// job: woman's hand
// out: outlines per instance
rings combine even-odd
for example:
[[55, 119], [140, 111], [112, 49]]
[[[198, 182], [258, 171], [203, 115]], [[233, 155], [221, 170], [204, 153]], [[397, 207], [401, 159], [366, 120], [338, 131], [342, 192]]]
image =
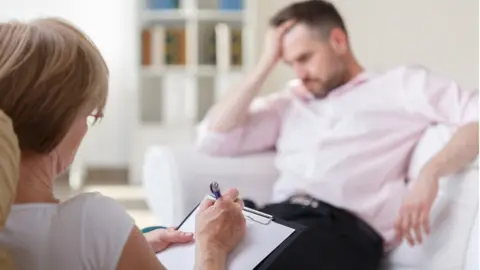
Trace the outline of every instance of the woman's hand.
[[246, 222], [243, 213], [243, 202], [237, 198], [239, 194], [237, 190], [232, 189], [223, 194], [218, 200], [204, 199], [200, 205], [196, 217], [196, 223], [195, 234], [197, 253], [197, 258], [196, 269], [216, 269], [224, 264], [227, 256], [238, 244], [244, 237], [246, 230]]
[[155, 253], [159, 252], [166, 249], [170, 244], [175, 243], [187, 243], [193, 240], [193, 233], [182, 232], [177, 230], [173, 227], [166, 229], [162, 229], [154, 230], [144, 234], [145, 237]]

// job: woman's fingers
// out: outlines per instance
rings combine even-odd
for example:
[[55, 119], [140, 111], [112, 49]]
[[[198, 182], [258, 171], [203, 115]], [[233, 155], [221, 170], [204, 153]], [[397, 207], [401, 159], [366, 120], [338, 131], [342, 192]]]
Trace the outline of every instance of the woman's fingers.
[[167, 230], [169, 229], [162, 231], [164, 232], [160, 234], [160, 240], [170, 244], [171, 243], [182, 243], [189, 242], [193, 240], [193, 233], [185, 232], [174, 230]]

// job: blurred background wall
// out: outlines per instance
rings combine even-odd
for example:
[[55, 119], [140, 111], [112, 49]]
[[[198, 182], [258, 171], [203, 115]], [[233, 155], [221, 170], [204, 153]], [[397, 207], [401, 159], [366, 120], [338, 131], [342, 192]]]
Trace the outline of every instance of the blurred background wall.
[[[361, 62], [368, 68], [386, 68], [407, 63], [418, 63], [456, 79], [461, 85], [471, 88], [478, 88], [479, 78], [479, 0], [463, 0], [459, 1], [445, 0], [333, 0], [345, 19], [354, 51]], [[296, 1], [288, 0], [262, 0], [259, 12], [260, 22], [265, 23], [270, 16], [283, 6]], [[286, 66], [280, 66], [270, 79], [266, 88], [272, 91], [281, 88], [285, 78], [294, 76]], [[258, 46], [261, 46], [261, 35], [265, 30], [266, 24], [261, 24], [258, 30]]]
[[[355, 53], [361, 62], [368, 68], [384, 68], [406, 63], [418, 63], [456, 79], [461, 85], [471, 88], [478, 88], [479, 64], [479, 35], [478, 0], [334, 0], [346, 20]], [[0, 0], [0, 21], [12, 19], [29, 19], [41, 16], [59, 16], [64, 17], [76, 24], [82, 29], [95, 41], [107, 60], [111, 74], [110, 97], [107, 106], [105, 119], [90, 132], [82, 148], [82, 160], [87, 166], [99, 167], [123, 168], [128, 165], [133, 137], [133, 116], [131, 103], [137, 90], [138, 70], [137, 14], [135, 0]], [[284, 0], [258, 0], [255, 48], [253, 53], [257, 59], [261, 51], [266, 24], [270, 16], [280, 8], [294, 1]], [[276, 91], [282, 87], [287, 78], [293, 77], [292, 73], [286, 66], [279, 66], [264, 87], [264, 92]]]

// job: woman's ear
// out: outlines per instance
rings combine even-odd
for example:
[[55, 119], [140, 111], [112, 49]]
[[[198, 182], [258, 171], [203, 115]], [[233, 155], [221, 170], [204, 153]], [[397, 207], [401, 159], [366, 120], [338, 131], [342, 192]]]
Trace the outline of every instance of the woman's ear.
[[72, 125], [67, 133], [61, 142], [57, 146], [54, 151], [57, 161], [57, 172], [58, 174], [62, 173], [72, 164], [79, 147], [85, 136], [88, 129], [87, 119], [84, 117], [76, 119]]

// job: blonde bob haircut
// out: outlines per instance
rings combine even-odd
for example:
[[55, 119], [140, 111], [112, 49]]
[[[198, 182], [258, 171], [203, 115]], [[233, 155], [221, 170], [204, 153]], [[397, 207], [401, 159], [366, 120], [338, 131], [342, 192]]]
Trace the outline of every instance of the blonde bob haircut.
[[[11, 121], [4, 113], [0, 111], [0, 229], [2, 229], [5, 224], [16, 194], [16, 187], [18, 182], [19, 174], [20, 152], [16, 135], [14, 133]], [[0, 246], [0, 269], [5, 270], [10, 270], [15, 268], [9, 252], [6, 248]]]
[[108, 69], [99, 51], [86, 35], [70, 24], [59, 19], [48, 18], [33, 21], [27, 23], [14, 21], [0, 24], [0, 107], [12, 120], [18, 139], [21, 151], [42, 154], [49, 154], [63, 140], [73, 123], [79, 117], [85, 116], [85, 121], [92, 112], [95, 119], [102, 116], [108, 93]]

